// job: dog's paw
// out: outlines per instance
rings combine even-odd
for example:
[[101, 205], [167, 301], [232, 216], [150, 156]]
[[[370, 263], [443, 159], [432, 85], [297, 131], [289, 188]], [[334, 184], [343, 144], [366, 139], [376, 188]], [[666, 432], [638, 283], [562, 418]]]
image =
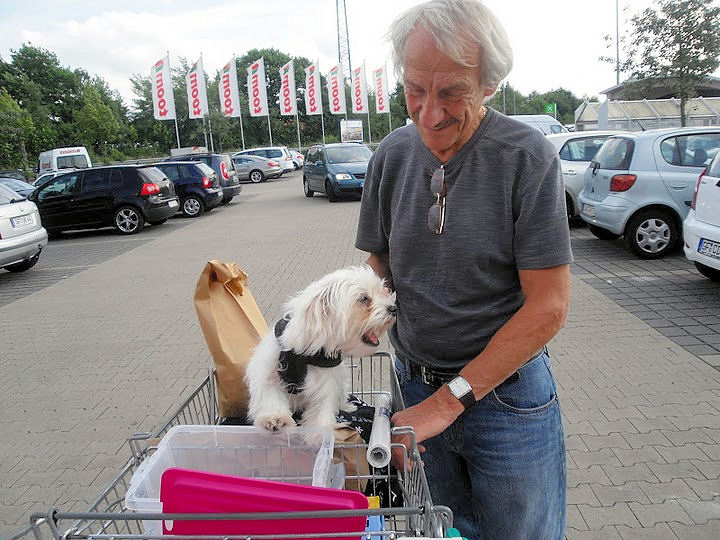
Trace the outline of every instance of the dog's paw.
[[291, 416], [283, 415], [265, 415], [257, 418], [256, 425], [260, 426], [269, 431], [274, 432], [278, 431], [286, 427], [291, 427], [296, 425], [295, 422]]

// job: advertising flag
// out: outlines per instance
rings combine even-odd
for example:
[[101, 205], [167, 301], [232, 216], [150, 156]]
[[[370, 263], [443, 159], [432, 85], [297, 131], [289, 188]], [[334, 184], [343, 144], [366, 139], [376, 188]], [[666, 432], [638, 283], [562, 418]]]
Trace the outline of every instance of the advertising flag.
[[306, 78], [305, 87], [305, 106], [307, 115], [321, 115], [323, 111], [321, 95], [321, 82], [318, 64], [317, 61], [305, 69]]
[[295, 115], [297, 111], [295, 76], [293, 60], [291, 60], [284, 65], [279, 69], [281, 83], [280, 96], [280, 103], [281, 115]]
[[205, 75], [202, 63], [202, 56], [190, 69], [186, 76], [186, 86], [187, 90], [189, 118], [192, 119], [202, 118], [209, 113], [207, 101]]
[[241, 116], [240, 104], [237, 77], [237, 72], [235, 58], [234, 56], [222, 69], [220, 79], [219, 86], [218, 84], [220, 109], [223, 115], [227, 117], [237, 117]]
[[353, 111], [355, 113], [369, 113], [366, 78], [365, 73], [365, 66], [363, 65], [353, 70], [353, 79], [352, 83], [353, 89], [352, 95]]
[[346, 114], [345, 92], [344, 77], [341, 64], [336, 64], [329, 72], [327, 82], [329, 107], [332, 114], [341, 115]]
[[387, 74], [384, 66], [378, 69], [373, 71], [373, 75], [376, 101], [376, 113], [380, 114], [383, 113], [390, 113], [390, 109]]
[[261, 58], [251, 64], [247, 69], [247, 82], [249, 107], [251, 116], [256, 117], [269, 115], [266, 86], [264, 58]]
[[176, 118], [173, 89], [168, 55], [154, 64], [151, 69], [151, 77], [154, 118], [158, 120], [168, 120]]

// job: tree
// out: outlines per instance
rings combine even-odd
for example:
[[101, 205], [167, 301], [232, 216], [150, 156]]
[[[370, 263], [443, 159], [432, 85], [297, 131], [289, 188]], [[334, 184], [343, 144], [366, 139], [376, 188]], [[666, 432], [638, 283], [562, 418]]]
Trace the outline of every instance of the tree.
[[20, 162], [27, 172], [30, 168], [27, 153], [27, 144], [31, 139], [35, 130], [32, 118], [28, 112], [21, 109], [19, 105], [10, 95], [5, 88], [0, 88], [0, 125], [4, 127], [0, 132], [0, 168], [15, 169]]
[[680, 101], [681, 125], [686, 126], [685, 102], [697, 95], [696, 86], [717, 69], [720, 64], [720, 9], [713, 0], [658, 0], [659, 9], [648, 8], [630, 20], [634, 28], [630, 42], [625, 51], [627, 60], [621, 64], [621, 70], [630, 74], [635, 91], [641, 91], [660, 78], [670, 84]]
[[84, 89], [82, 107], [73, 114], [73, 128], [76, 140], [94, 151], [96, 156], [104, 156], [107, 152], [108, 145], [117, 141], [121, 131], [121, 125], [112, 110], [102, 99], [100, 91], [91, 85]]

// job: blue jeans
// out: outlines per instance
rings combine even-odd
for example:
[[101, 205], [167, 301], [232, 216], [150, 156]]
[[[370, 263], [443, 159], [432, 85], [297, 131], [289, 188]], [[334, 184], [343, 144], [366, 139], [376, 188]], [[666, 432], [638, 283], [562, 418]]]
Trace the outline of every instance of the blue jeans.
[[[454, 526], [468, 539], [512, 539], [554, 540], [563, 538], [565, 521], [566, 485], [565, 443], [555, 383], [551, 373], [549, 355], [545, 352], [519, 369], [520, 379], [498, 387], [465, 412], [443, 433], [423, 442], [427, 450], [422, 456], [433, 502], [450, 507], [454, 514]], [[423, 383], [419, 376], [410, 378], [407, 364], [398, 358], [395, 365], [406, 406], [415, 405], [435, 392], [437, 388]]]

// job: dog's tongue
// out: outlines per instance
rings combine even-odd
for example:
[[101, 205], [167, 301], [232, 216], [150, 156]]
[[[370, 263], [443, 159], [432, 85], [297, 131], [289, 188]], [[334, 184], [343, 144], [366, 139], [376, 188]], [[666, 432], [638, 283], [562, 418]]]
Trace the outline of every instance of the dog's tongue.
[[379, 340], [375, 334], [371, 331], [369, 331], [364, 334], [363, 333], [363, 337], [366, 342], [375, 346], [379, 345]]

